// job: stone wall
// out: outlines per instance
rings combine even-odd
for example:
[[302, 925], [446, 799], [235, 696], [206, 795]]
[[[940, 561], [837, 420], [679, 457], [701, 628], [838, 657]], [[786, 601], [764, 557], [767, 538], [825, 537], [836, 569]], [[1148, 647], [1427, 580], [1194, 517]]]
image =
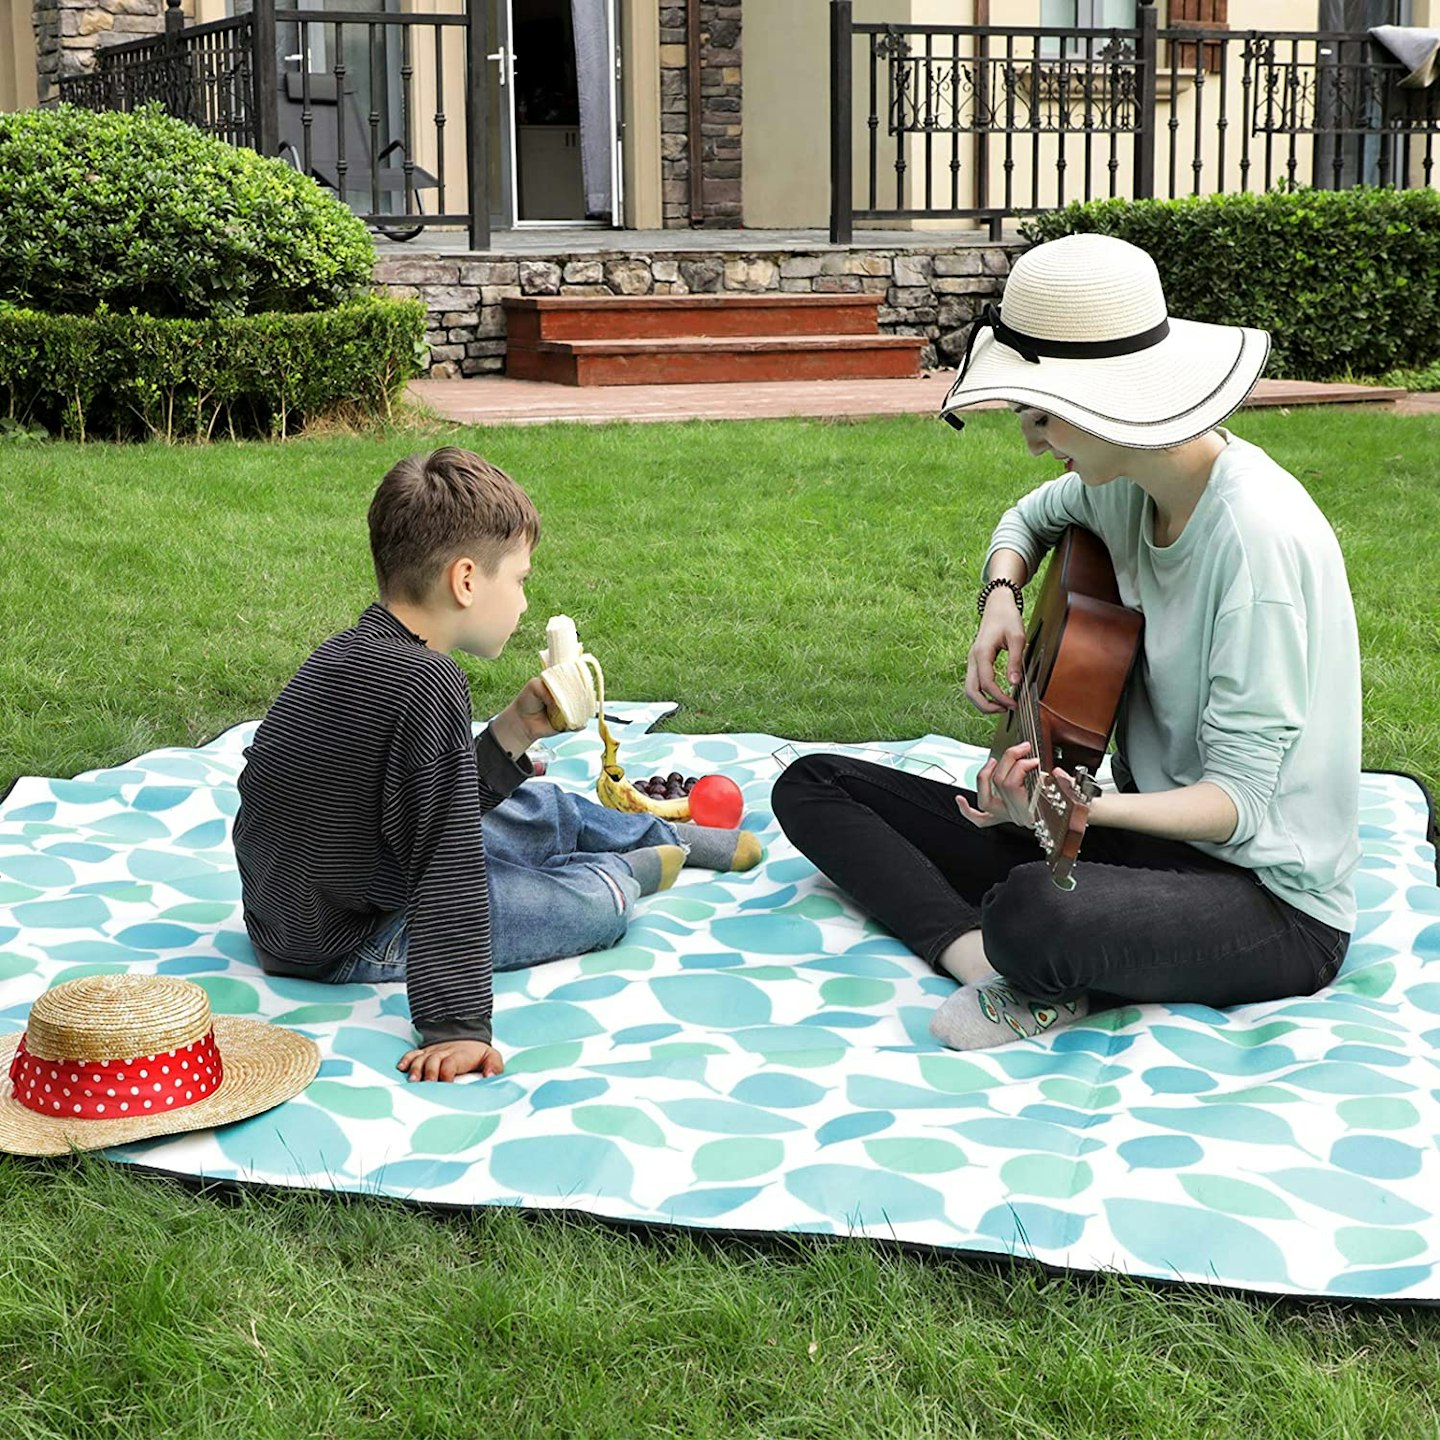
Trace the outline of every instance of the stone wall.
[[38, 97], [41, 105], [56, 98], [59, 79], [89, 73], [95, 68], [97, 49], [164, 32], [165, 0], [34, 0], [34, 21], [36, 34]]
[[870, 293], [884, 296], [878, 315], [881, 333], [925, 336], [928, 342], [922, 355], [923, 365], [954, 364], [963, 352], [970, 323], [984, 302], [998, 299], [1011, 262], [1023, 246], [978, 243], [907, 249], [716, 252], [635, 252], [577, 256], [417, 256], [381, 258], [374, 269], [377, 291], [422, 299], [429, 309], [430, 375], [441, 379], [503, 372], [506, 343], [503, 299], [508, 296], [811, 293]]
[[[743, 224], [741, 190], [742, 78], [741, 61], [741, 4], [736, 0], [714, 4], [711, 0], [660, 0], [661, 140], [663, 228], [736, 228]], [[701, 214], [693, 218], [691, 212], [687, 6], [700, 4], [701, 46]]]

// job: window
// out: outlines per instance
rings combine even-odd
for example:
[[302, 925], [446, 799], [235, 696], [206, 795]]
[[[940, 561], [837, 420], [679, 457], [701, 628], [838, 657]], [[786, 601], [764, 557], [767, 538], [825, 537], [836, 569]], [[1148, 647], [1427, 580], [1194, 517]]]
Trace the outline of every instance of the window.
[[[1134, 29], [1137, 24], [1137, 0], [1040, 0], [1040, 26], [1057, 30], [1113, 28]], [[1089, 49], [1099, 50], [1098, 42], [1069, 38], [1064, 40], [1064, 55], [1084, 57]], [[1041, 56], [1058, 58], [1062, 52], [1062, 36], [1058, 34], [1042, 38], [1039, 43]]]

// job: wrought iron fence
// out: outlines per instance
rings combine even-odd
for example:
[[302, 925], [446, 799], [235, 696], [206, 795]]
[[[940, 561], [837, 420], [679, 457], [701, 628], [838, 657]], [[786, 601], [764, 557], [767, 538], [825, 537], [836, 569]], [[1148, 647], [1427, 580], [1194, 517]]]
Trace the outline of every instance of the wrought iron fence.
[[88, 75], [61, 78], [60, 99], [88, 108], [126, 111], [157, 101], [169, 112], [234, 145], [254, 145], [251, 16], [244, 15], [185, 29], [171, 26], [165, 33], [110, 47], [100, 51], [96, 70]]
[[296, 166], [342, 196], [369, 223], [397, 238], [409, 238], [425, 226], [469, 224], [469, 208], [454, 207], [456, 170], [464, 176], [463, 126], [452, 126], [447, 104], [465, 111], [467, 14], [392, 14], [284, 9], [274, 13], [283, 43], [296, 46], [285, 58], [276, 96], [278, 147]]
[[471, 4], [464, 13], [398, 14], [336, 10], [275, 9], [274, 0], [255, 0], [249, 13], [204, 25], [184, 28], [177, 0], [167, 0], [166, 33], [100, 50], [94, 73], [61, 80], [60, 99], [93, 109], [130, 110], [149, 102], [223, 139], [283, 158], [336, 193], [366, 222], [396, 239], [409, 239], [431, 225], [466, 226], [473, 249], [489, 248], [484, 108], [485, 6]]
[[[854, 24], [849, 0], [833, 0], [831, 12], [832, 240], [848, 244], [855, 220], [966, 219], [986, 221], [996, 239], [1006, 218], [1060, 207], [1075, 199], [1218, 193], [1310, 184], [1335, 188], [1360, 183], [1430, 186], [1434, 181], [1440, 118], [1440, 84], [1423, 91], [1400, 88], [1405, 70], [1363, 34], [1331, 32], [1238, 32], [1158, 26], [1153, 7], [1141, 6], [1135, 29], [1047, 29], [1035, 27]], [[855, 156], [861, 157], [860, 186], [855, 185]]]

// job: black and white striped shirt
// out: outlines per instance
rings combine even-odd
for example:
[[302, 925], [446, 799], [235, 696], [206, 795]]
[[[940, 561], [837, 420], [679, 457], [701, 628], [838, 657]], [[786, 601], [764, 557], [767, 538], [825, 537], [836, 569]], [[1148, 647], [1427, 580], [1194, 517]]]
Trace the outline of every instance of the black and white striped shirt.
[[247, 930], [268, 972], [302, 976], [321, 973], [370, 937], [389, 915], [405, 911], [408, 937], [407, 983], [412, 1021], [426, 1044], [448, 1039], [491, 1039], [491, 932], [481, 818], [531, 774], [529, 763], [512, 761], [488, 730], [472, 741], [470, 692], [465, 676], [450, 657], [430, 649], [379, 604], [372, 604], [352, 627], [326, 641], [305, 662], [258, 727], [239, 780], [241, 805], [233, 828]]

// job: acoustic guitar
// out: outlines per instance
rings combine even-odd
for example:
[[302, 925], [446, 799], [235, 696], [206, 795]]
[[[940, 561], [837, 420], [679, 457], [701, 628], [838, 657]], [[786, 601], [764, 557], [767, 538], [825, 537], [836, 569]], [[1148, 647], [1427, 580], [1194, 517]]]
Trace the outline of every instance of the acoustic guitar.
[[[1006, 712], [995, 735], [991, 753], [997, 757], [1010, 746], [1027, 740], [1042, 764], [1026, 778], [1031, 822], [1057, 887], [1068, 890], [1076, 884], [1071, 873], [1083, 839], [1091, 802], [1100, 789], [1092, 777], [1103, 757], [1116, 722], [1119, 706], [1140, 648], [1144, 617], [1122, 604], [1108, 551], [1096, 535], [1076, 525], [1066, 529], [1054, 551], [1027, 633], [1015, 708]], [[1074, 777], [1073, 784], [1051, 773], [1058, 767]]]

